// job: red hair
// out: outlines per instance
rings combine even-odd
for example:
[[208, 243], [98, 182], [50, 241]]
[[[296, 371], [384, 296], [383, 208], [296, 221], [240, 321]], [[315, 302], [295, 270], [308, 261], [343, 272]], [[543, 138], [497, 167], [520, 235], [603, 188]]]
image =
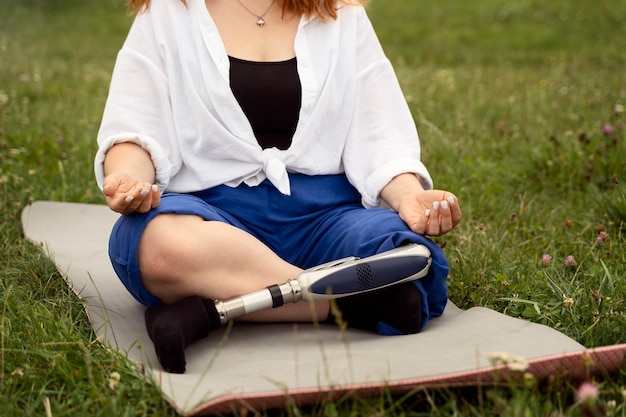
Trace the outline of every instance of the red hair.
[[[353, 5], [362, 4], [364, 1], [356, 0], [281, 0], [282, 3], [283, 13], [300, 13], [308, 17], [315, 16], [324, 21], [328, 17], [335, 19], [337, 16], [337, 4]], [[131, 10], [138, 13], [145, 8], [149, 8], [150, 0], [128, 0], [128, 4]], [[187, 5], [187, 0], [180, 0], [183, 4]]]

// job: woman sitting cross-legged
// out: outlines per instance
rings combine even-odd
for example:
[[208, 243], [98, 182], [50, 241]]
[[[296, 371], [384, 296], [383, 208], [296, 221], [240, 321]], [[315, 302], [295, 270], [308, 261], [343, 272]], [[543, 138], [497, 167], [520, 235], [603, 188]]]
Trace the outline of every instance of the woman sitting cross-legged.
[[[349, 326], [383, 334], [407, 334], [419, 332], [428, 320], [441, 314], [447, 301], [448, 266], [442, 250], [424, 235], [441, 235], [455, 228], [462, 216], [456, 195], [432, 188], [432, 179], [420, 158], [420, 144], [414, 123], [389, 60], [385, 56], [363, 6], [356, 0], [135, 0], [130, 2], [137, 14], [116, 63], [100, 130], [95, 165], [96, 177], [110, 208], [122, 214], [111, 234], [109, 252], [114, 269], [130, 293], [146, 307], [146, 325], [163, 368], [172, 372], [185, 372], [185, 347], [221, 325], [214, 302], [246, 294], [298, 276], [304, 269], [348, 256], [367, 257], [412, 242], [428, 246], [434, 260], [427, 276], [422, 279], [336, 300], [342, 318]], [[313, 308], [305, 301], [246, 315], [244, 320], [272, 322], [335, 322], [327, 301], [317, 301]]]

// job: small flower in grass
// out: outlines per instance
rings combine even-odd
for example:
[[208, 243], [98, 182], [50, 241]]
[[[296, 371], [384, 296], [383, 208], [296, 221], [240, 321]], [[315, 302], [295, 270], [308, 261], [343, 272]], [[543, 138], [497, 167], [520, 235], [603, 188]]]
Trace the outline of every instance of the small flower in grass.
[[526, 372], [525, 372], [523, 376], [523, 379], [525, 387], [530, 388], [534, 387], [537, 383], [537, 379], [532, 373]]
[[565, 221], [565, 227], [568, 228], [568, 229], [573, 227], [574, 225], [573, 221], [568, 219], [568, 220]]
[[602, 130], [604, 135], [607, 136], [608, 136], [612, 133], [613, 129], [611, 125], [609, 123], [605, 123]]
[[493, 352], [488, 354], [488, 359], [492, 366], [505, 365], [512, 371], [520, 372], [524, 372], [528, 369], [529, 365], [526, 359], [521, 357], [512, 355], [507, 352]]
[[614, 108], [614, 112], [615, 114], [619, 114], [623, 113], [625, 109], [624, 105], [617, 103]]
[[494, 366], [505, 364], [506, 364], [511, 360], [511, 356], [509, 353], [505, 352], [492, 352], [488, 354], [488, 359], [490, 363]]
[[108, 380], [108, 385], [111, 390], [115, 390], [116, 387], [121, 377], [119, 373], [114, 371], [114, 372], [111, 373]]
[[566, 257], [564, 263], [566, 267], [571, 268], [575, 267], [576, 266], [576, 262], [575, 258], [571, 255], [570, 255]]
[[550, 266], [552, 262], [552, 257], [550, 254], [546, 253], [547, 254], [544, 254], [540, 262], [541, 266], [546, 267]]
[[576, 395], [579, 401], [593, 401], [597, 399], [599, 395], [599, 388], [594, 384], [590, 382], [584, 382], [578, 389]]
[[574, 304], [574, 302], [573, 298], [565, 296], [564, 297], [564, 305], [569, 308], [570, 306], [571, 308]]
[[528, 369], [529, 365], [529, 364], [524, 358], [515, 356], [517, 357], [513, 357], [513, 360], [508, 364], [508, 368], [513, 371], [520, 372], [524, 372]]
[[600, 231], [597, 236], [596, 239], [597, 244], [600, 245], [604, 245], [609, 239], [609, 235], [608, 233], [604, 231]]

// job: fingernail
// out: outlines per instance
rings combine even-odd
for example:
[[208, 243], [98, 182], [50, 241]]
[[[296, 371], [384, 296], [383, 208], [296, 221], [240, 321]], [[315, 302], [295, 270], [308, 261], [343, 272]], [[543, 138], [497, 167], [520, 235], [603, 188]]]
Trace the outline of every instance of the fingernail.
[[441, 208], [445, 210], [446, 209], [448, 209], [448, 202], [445, 200], [441, 202]]
[[433, 208], [434, 210], [438, 210], [439, 208], [439, 203], [438, 201], [434, 201], [433, 204]]
[[451, 206], [455, 204], [455, 202], [454, 198], [450, 196], [450, 197], [447, 198], [447, 200]]
[[140, 194], [141, 196], [145, 196], [149, 194], [150, 190], [149, 188], [145, 188], [141, 190]]
[[155, 184], [153, 184], [152, 187], [151, 186], [153, 192], [157, 192], [159, 191], [159, 187]]
[[424, 214], [426, 217], [430, 216], [430, 210], [428, 209], [426, 209]]
[[134, 198], [133, 196], [128, 196], [125, 198], [125, 202], [128, 203], [132, 202]]

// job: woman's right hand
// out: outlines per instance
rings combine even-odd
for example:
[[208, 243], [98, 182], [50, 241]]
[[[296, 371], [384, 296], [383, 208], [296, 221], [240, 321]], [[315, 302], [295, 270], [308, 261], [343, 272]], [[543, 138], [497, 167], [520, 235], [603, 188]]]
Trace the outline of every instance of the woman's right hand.
[[131, 175], [120, 172], [115, 172], [106, 176], [103, 183], [103, 193], [105, 197], [107, 205], [114, 211], [124, 214], [130, 214], [136, 212], [144, 213], [157, 206], [160, 202], [161, 193], [159, 187], [155, 184], [139, 180]]
[[104, 170], [105, 176], [102, 189], [108, 206], [114, 211], [124, 214], [130, 214], [136, 212], [145, 213], [159, 204], [161, 196], [159, 188], [155, 183], [155, 169], [149, 153], [139, 145], [131, 142], [123, 142], [113, 146], [107, 151], [104, 163]]

